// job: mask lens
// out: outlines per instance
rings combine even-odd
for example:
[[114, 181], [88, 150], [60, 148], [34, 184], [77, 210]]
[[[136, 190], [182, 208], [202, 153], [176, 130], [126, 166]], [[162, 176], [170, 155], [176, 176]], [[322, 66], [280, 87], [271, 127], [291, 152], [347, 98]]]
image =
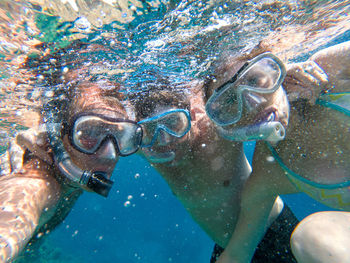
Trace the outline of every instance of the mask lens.
[[158, 127], [162, 128], [163, 129], [170, 134], [177, 137], [182, 137], [187, 131], [189, 126], [189, 122], [185, 113], [183, 112], [171, 112], [158, 119]]
[[103, 126], [103, 123], [100, 118], [96, 117], [91, 117], [85, 116], [76, 120], [73, 128], [72, 137], [73, 142], [76, 147], [83, 152], [92, 153], [96, 151], [99, 145], [103, 139], [105, 135], [105, 130]]
[[206, 111], [208, 115], [217, 125], [224, 126], [236, 123], [240, 120], [242, 113], [242, 95], [244, 91], [260, 93], [272, 93], [278, 89], [284, 78], [286, 72], [283, 63], [276, 57], [268, 53], [259, 56], [241, 68], [231, 80], [217, 90], [215, 92], [209, 99], [206, 105]]
[[282, 73], [281, 67], [279, 65], [273, 58], [269, 57], [264, 57], [259, 60], [253, 64], [244, 72], [242, 74], [237, 81], [236, 84], [238, 86], [248, 87], [248, 89], [256, 92], [265, 93], [270, 93], [275, 91], [278, 87], [278, 83], [281, 77]]
[[241, 99], [236, 92], [236, 84], [229, 83], [224, 87], [217, 93], [212, 96], [208, 101], [206, 106], [206, 110], [208, 114], [211, 118], [213, 120], [220, 125], [227, 125], [233, 123], [240, 118], [241, 114]]
[[142, 124], [144, 132], [143, 139], [143, 145], [151, 145], [155, 142], [161, 131], [165, 132], [175, 137], [181, 137], [185, 135], [188, 131], [190, 127], [190, 121], [188, 115], [183, 111], [170, 111], [147, 119], [140, 122]]
[[142, 123], [143, 130], [143, 134], [142, 143], [144, 145], [148, 145], [152, 143], [153, 138], [156, 134], [157, 127], [157, 123], [152, 121], [153, 122], [148, 122]]
[[121, 155], [129, 155], [137, 151], [140, 145], [141, 145], [142, 137], [142, 131], [141, 127], [138, 126], [133, 123], [124, 122], [124, 131], [125, 132], [116, 134], [115, 137], [117, 140], [118, 145]]
[[84, 116], [77, 119], [75, 122], [72, 133], [72, 141], [76, 148], [81, 151], [87, 153], [95, 153], [103, 140], [108, 136], [114, 138], [117, 144], [119, 153], [122, 155], [127, 155], [135, 152], [138, 148], [141, 142], [142, 136], [142, 132], [141, 127], [132, 122], [118, 121], [108, 121], [96, 116]]

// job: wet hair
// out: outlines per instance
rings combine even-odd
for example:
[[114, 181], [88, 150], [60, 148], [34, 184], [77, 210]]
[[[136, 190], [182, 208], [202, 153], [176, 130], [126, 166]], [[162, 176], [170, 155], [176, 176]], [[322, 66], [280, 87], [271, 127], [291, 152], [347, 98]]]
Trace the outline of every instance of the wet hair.
[[172, 107], [184, 109], [190, 109], [190, 103], [189, 98], [184, 87], [180, 86], [172, 86], [167, 79], [159, 77], [156, 82], [148, 83], [141, 83], [144, 88], [137, 92], [132, 92], [128, 97], [134, 108], [136, 117], [139, 120], [146, 118], [150, 116], [155, 112], [156, 108], [168, 107]]
[[[77, 40], [63, 48], [59, 48], [46, 44], [42, 44], [36, 49], [45, 51], [44, 55], [39, 55], [29, 56], [23, 65], [30, 73], [32, 79], [33, 85], [39, 89], [41, 88], [43, 93], [50, 91], [52, 95], [45, 100], [45, 96], [40, 96], [44, 99], [41, 103], [43, 107], [42, 114], [46, 111], [56, 111], [59, 120], [67, 121], [75, 112], [82, 108], [85, 108], [85, 104], [89, 103], [91, 105], [100, 103], [112, 107], [116, 105], [120, 105], [120, 85], [114, 80], [108, 79], [103, 72], [99, 74], [99, 69], [106, 71], [104, 67], [103, 61], [101, 62], [100, 58], [105, 52], [109, 52], [106, 47]], [[84, 96], [84, 92], [91, 94], [91, 96]]]

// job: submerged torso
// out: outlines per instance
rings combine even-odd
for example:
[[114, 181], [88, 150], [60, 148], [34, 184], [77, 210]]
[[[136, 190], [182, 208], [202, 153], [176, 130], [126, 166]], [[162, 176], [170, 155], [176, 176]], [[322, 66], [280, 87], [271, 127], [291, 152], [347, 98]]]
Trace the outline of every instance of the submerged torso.
[[192, 139], [189, 142], [181, 144], [181, 151], [182, 155], [177, 157], [172, 163], [160, 164], [153, 164], [167, 182], [173, 192], [193, 218], [212, 239], [221, 246], [225, 247], [232, 234], [236, 223], [240, 208], [240, 197], [243, 185], [250, 173], [250, 167], [245, 157], [242, 144], [230, 142], [219, 137], [216, 132], [215, 128], [206, 115], [199, 111], [195, 127], [190, 131], [194, 133], [199, 132], [195, 135], [191, 134]]
[[308, 194], [319, 201], [329, 206], [346, 210], [350, 210], [350, 163], [348, 162], [350, 154], [350, 115], [340, 109], [330, 108], [323, 105], [322, 101], [315, 106], [296, 104], [291, 108], [291, 118], [286, 139], [279, 144], [275, 149], [275, 158], [277, 159], [289, 178], [298, 189]]

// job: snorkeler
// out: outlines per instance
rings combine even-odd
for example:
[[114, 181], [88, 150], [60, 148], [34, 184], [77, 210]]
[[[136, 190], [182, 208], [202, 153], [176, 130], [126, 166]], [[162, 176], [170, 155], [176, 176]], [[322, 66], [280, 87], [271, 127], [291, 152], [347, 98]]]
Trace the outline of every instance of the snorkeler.
[[[126, 111], [118, 99], [118, 90], [112, 82], [94, 80], [92, 75], [86, 72], [87, 68], [82, 69], [73, 69], [64, 76], [62, 86], [70, 89], [63, 89], [65, 100], [58, 103], [45, 106], [42, 123], [47, 128], [36, 133], [31, 130], [26, 133], [22, 133], [17, 136], [17, 144], [26, 149], [23, 160], [23, 169], [13, 172], [8, 170], [0, 176], [0, 198], [1, 202], [0, 219], [0, 262], [8, 262], [14, 260], [27, 244], [32, 242], [49, 232], [65, 218], [80, 195], [85, 190], [107, 196], [112, 184], [110, 177], [120, 156], [127, 156], [137, 151], [141, 144], [142, 132], [140, 125], [128, 119]], [[31, 141], [31, 147], [24, 146]], [[112, 92], [108, 87], [113, 87]]]
[[[203, 82], [196, 81], [177, 87], [173, 87], [165, 79], [157, 83], [149, 83], [146, 90], [130, 97], [130, 102], [135, 108], [135, 113], [140, 125], [143, 126], [144, 134], [141, 151], [145, 157], [167, 182], [173, 193], [181, 202], [192, 217], [212, 239], [217, 244], [210, 262], [215, 262], [217, 257], [227, 245], [235, 228], [237, 218], [240, 212], [240, 198], [242, 190], [251, 170], [244, 153], [242, 142], [231, 143], [220, 137], [215, 127], [205, 113], [205, 90]], [[259, 246], [252, 262], [281, 262], [277, 255], [283, 256], [286, 262], [295, 262], [289, 247], [289, 238], [298, 221], [287, 207], [283, 209], [282, 201], [278, 199], [270, 214], [270, 223], [277, 219], [271, 226], [271, 230]], [[283, 213], [278, 217], [282, 209]]]
[[[283, 85], [289, 96], [290, 113], [288, 109], [288, 102], [281, 86], [284, 75], [282, 62], [270, 53], [260, 50], [261, 55], [252, 57], [248, 62], [242, 63], [235, 61], [235, 74], [214, 91], [206, 106], [207, 113], [216, 125], [221, 136], [232, 141], [257, 140], [253, 162], [253, 171], [244, 188], [242, 196], [241, 211], [233, 237], [218, 262], [250, 262], [255, 249], [265, 232], [268, 215], [277, 195], [302, 191], [319, 201], [331, 207], [350, 211], [350, 196], [349, 192], [350, 180], [348, 159], [350, 154], [349, 141], [349, 89], [350, 41], [319, 51], [304, 63], [289, 65]], [[311, 245], [307, 247], [293, 245], [294, 253], [301, 262], [310, 262], [308, 257], [318, 249]], [[346, 262], [337, 260], [338, 253], [333, 259], [327, 258], [315, 262]], [[300, 231], [298, 242], [305, 235], [309, 235], [310, 231]], [[327, 238], [327, 234], [322, 233], [323, 237]]]

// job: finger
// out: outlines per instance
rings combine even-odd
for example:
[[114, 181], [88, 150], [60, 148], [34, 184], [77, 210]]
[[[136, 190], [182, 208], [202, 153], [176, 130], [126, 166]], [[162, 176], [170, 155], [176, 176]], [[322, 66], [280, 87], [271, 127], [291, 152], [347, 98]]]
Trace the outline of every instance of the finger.
[[300, 63], [293, 64], [289, 66], [288, 67], [288, 76], [292, 77], [296, 79], [300, 82], [303, 82], [307, 83], [307, 82], [315, 84], [319, 84], [323, 83], [328, 82], [328, 77], [321, 67], [320, 67], [313, 61], [306, 61], [308, 62]]
[[304, 87], [306, 83], [308, 86], [313, 85], [319, 85], [320, 81], [310, 72], [305, 70], [306, 71], [300, 71], [296, 73], [294, 77], [298, 80], [297, 81], [304, 84]]
[[319, 84], [328, 82], [328, 77], [326, 73], [324, 72], [322, 68], [318, 66], [318, 64], [313, 61], [308, 61], [310, 62], [305, 63], [303, 67], [303, 71], [304, 71], [306, 76], [308, 76], [312, 78]]
[[328, 83], [328, 76], [321, 67], [316, 64], [318, 63], [312, 62], [316, 65], [313, 68], [313, 74], [315, 77], [316, 78], [322, 83]]
[[9, 146], [9, 150], [8, 150], [10, 157], [11, 172], [17, 173], [18, 172], [22, 169], [23, 165], [24, 150], [17, 144], [13, 142], [10, 142]]
[[7, 150], [5, 153], [0, 156], [0, 176], [7, 175], [11, 173], [11, 169], [10, 162], [9, 153]]
[[32, 152], [36, 140], [35, 133], [33, 129], [28, 129], [30, 130], [23, 131], [18, 133], [16, 137], [16, 143], [21, 147], [24, 149], [27, 149]]
[[46, 127], [47, 126], [41, 125], [38, 130], [36, 134], [37, 138], [37, 144], [40, 146], [47, 146], [49, 143], [49, 141], [47, 133]]

